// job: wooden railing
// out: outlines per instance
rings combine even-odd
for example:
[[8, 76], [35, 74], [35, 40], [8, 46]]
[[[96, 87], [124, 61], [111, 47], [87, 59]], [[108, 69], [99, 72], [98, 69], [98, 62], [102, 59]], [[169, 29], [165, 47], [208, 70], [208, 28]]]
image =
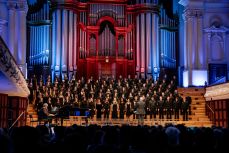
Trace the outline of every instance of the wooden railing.
[[208, 103], [207, 101], [205, 107], [206, 105], [206, 114], [212, 122], [214, 126], [215, 124], [215, 113], [212, 107], [209, 105], [212, 103], [208, 101]]

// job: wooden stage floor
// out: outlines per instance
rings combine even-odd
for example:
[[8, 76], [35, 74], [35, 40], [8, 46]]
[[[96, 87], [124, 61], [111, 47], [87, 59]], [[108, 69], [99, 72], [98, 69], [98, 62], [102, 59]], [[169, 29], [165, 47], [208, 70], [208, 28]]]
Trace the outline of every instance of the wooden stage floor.
[[[129, 119], [110, 119], [112, 118], [106, 119], [98, 119], [94, 118], [92, 119], [84, 117], [74, 116], [70, 116], [70, 118], [68, 119], [64, 119], [62, 125], [65, 126], [71, 126], [75, 124], [76, 125], [86, 126], [94, 124], [102, 126], [108, 126], [106, 125], [113, 126], [118, 126], [125, 125], [136, 126], [140, 125], [139, 121], [140, 120], [131, 118]], [[181, 117], [179, 120], [171, 119], [163, 119], [155, 118], [157, 119], [152, 119], [146, 118], [148, 119], [144, 119], [143, 125], [152, 126], [156, 126], [160, 125], [164, 126], [168, 124], [174, 124], [172, 125], [182, 124], [188, 127], [210, 127], [213, 125], [208, 123], [210, 122], [198, 121], [189, 120], [187, 121], [183, 121]], [[32, 126], [36, 126], [39, 124], [43, 124], [42, 122], [38, 123], [39, 122], [27, 122], [27, 125]], [[58, 121], [52, 120], [52, 124], [55, 125], [61, 125], [61, 121], [59, 119]]]

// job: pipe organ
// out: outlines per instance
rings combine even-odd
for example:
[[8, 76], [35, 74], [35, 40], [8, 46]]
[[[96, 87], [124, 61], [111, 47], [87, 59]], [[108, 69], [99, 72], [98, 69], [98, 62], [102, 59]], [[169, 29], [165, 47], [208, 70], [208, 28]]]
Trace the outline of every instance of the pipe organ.
[[126, 78], [129, 74], [133, 77], [136, 75], [143, 78], [150, 76], [158, 77], [161, 68], [176, 68], [176, 60], [177, 20], [168, 17], [165, 10], [157, 0], [78, 0], [61, 1], [55, 0], [50, 1], [46, 0], [32, 0], [36, 2], [28, 7], [32, 8], [28, 14], [29, 19], [28, 24], [29, 38], [29, 55], [27, 59], [31, 69], [36, 66], [47, 66], [53, 77], [56, 75], [62, 77], [66, 74], [70, 77], [74, 74], [79, 78], [84, 77], [88, 78], [92, 76], [95, 78], [110, 76], [118, 77], [121, 75]]
[[30, 37], [29, 41], [28, 54], [29, 61], [29, 65], [48, 65], [49, 63], [49, 57], [50, 45], [50, 25], [49, 11], [50, 7], [48, 2], [47, 2], [40, 6], [40, 10], [37, 12], [35, 12], [31, 9], [29, 9], [30, 16], [29, 17], [28, 28], [30, 36], [32, 36], [34, 37]]
[[178, 33], [177, 21], [176, 17], [175, 19], [169, 18], [166, 14], [165, 9], [161, 8], [160, 13], [161, 13], [160, 18], [160, 24], [159, 22], [160, 28], [160, 54], [161, 58], [160, 63], [161, 61], [161, 67], [166, 68], [176, 68], [176, 50], [177, 50], [176, 46], [176, 42]]

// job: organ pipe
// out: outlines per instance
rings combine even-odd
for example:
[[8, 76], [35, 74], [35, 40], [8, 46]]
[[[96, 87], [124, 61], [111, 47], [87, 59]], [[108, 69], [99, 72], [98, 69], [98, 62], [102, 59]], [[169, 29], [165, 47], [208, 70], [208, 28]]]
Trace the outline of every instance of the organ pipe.
[[137, 57], [136, 61], [137, 59], [136, 71], [140, 71], [140, 37], [139, 39], [140, 35], [139, 33], [140, 31], [139, 30], [140, 26], [139, 28], [140, 24], [139, 26], [140, 22], [139, 24], [140, 20], [139, 22], [140, 18], [139, 20], [140, 16], [141, 15], [137, 15], [136, 20], [136, 43], [137, 41], [136, 45], [137, 51], [136, 49], [137, 54], [136, 58]]
[[52, 30], [52, 69], [55, 70], [56, 58], [56, 43], [55, 45], [56, 41], [56, 12], [53, 12], [52, 19], [53, 17]]
[[56, 30], [57, 28], [56, 33], [56, 64], [55, 71], [59, 71], [60, 69], [60, 59], [61, 49], [60, 51], [61, 47], [61, 12], [62, 11], [58, 10], [56, 12], [56, 22], [57, 20], [56, 25]]
[[87, 46], [86, 48], [87, 41], [86, 36], [86, 32], [84, 30], [84, 43], [85, 41], [84, 46], [84, 58], [86, 58], [86, 54]]
[[151, 22], [151, 13], [147, 13], [146, 16], [146, 61], [145, 59], [146, 63], [146, 67], [147, 66], [145, 71], [147, 71], [149, 73], [148, 69], [149, 71], [151, 68], [151, 55], [150, 44], [151, 44], [150, 42], [151, 38], [150, 33], [151, 35], [151, 31], [150, 29], [151, 25], [150, 20]]
[[73, 26], [72, 28], [73, 24], [73, 15], [72, 11], [69, 11], [69, 28], [68, 28], [69, 30], [68, 34], [69, 32], [69, 37], [68, 41], [69, 39], [68, 45], [69, 49], [68, 62], [68, 66], [71, 72], [72, 70], [73, 72], [73, 65], [72, 60], [73, 54], [72, 50], [73, 52], [73, 41], [72, 43], [73, 39]]
[[141, 72], [144, 72], [145, 70], [145, 14], [141, 14]]
[[78, 40], [77, 39], [77, 31], [78, 33], [77, 28], [78, 30], [77, 23], [77, 14], [74, 13], [74, 29], [73, 27], [74, 33], [74, 37], [73, 41], [74, 39], [73, 48], [74, 46], [73, 52], [74, 56], [73, 57], [74, 66], [74, 70], [76, 70], [77, 60], [78, 51], [77, 44]]

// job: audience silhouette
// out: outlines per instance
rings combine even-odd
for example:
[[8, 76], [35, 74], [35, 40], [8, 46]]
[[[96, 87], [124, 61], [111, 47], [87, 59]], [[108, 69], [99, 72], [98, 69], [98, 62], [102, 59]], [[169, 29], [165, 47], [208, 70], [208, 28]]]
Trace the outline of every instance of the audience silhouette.
[[36, 127], [23, 126], [21, 127], [15, 127], [8, 131], [5, 129], [0, 129], [0, 143], [1, 153], [17, 153], [21, 152], [28, 153], [32, 152], [39, 153], [37, 152], [61, 153], [65, 152], [66, 153], [111, 153], [121, 152], [126, 153], [149, 153], [153, 152], [158, 153], [183, 153], [181, 152], [194, 153], [204, 152], [213, 153], [221, 153], [223, 150], [228, 149], [229, 143], [229, 131], [227, 128], [215, 127], [187, 127], [183, 125], [168, 125], [163, 126], [130, 126], [126, 125], [118, 126], [105, 126], [91, 125], [84, 127], [75, 125], [68, 127], [58, 126], [52, 127], [44, 125], [40, 125]]

